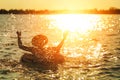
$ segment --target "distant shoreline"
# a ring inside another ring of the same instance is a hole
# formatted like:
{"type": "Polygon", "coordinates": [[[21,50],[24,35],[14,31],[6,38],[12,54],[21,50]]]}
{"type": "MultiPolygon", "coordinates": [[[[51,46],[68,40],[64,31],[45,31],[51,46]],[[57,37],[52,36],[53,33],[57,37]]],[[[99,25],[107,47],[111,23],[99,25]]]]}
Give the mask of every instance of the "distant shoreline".
{"type": "Polygon", "coordinates": [[[94,9],[80,10],[35,10],[27,9],[25,10],[19,9],[20,10],[16,9],[9,9],[11,10],[0,9],[0,14],[120,14],[120,9],[119,9],[112,7],[110,9],[106,10],[100,10],[94,9]]]}

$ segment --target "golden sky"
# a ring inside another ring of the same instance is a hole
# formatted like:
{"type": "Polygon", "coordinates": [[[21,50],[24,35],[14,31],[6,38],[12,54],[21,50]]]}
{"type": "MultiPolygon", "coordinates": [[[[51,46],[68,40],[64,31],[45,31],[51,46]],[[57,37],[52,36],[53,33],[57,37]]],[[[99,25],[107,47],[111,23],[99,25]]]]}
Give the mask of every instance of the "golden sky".
{"type": "Polygon", "coordinates": [[[41,10],[46,9],[52,10],[65,9],[69,9],[71,10],[78,9],[76,10],[81,9],[91,9],[95,8],[100,9],[107,9],[111,7],[115,7],[120,8],[120,0],[0,0],[0,9],[35,9],[37,10],[41,9],[39,10],[43,9],[41,10]]]}

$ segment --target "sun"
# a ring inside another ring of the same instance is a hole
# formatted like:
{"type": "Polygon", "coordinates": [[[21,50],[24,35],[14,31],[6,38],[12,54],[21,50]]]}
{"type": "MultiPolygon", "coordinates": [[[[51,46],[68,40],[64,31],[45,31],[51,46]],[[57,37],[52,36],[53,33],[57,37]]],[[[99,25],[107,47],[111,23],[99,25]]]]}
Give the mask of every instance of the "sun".
{"type": "Polygon", "coordinates": [[[65,30],[72,32],[86,33],[87,31],[92,30],[94,29],[94,25],[96,25],[96,22],[92,22],[93,17],[88,16],[90,15],[85,15],[71,14],[65,14],[67,15],[64,14],[62,15],[56,16],[57,20],[56,18],[56,23],[57,27],[63,31],[67,31],[65,30]]]}

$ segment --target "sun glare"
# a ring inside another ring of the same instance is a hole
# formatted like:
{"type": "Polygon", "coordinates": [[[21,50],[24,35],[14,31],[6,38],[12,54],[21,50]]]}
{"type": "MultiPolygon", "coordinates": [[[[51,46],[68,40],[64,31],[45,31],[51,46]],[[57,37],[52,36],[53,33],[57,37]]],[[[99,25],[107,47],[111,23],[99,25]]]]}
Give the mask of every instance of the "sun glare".
{"type": "Polygon", "coordinates": [[[82,14],[84,15],[71,14],[67,15],[69,14],[65,15],[62,15],[56,16],[57,20],[56,18],[56,23],[57,27],[63,31],[67,31],[65,30],[72,32],[86,33],[87,31],[95,29],[94,28],[94,24],[95,26],[97,22],[93,21],[95,22],[91,21],[95,18],[96,20],[96,16],[92,15],[94,16],[92,16],[82,14]]]}
{"type": "Polygon", "coordinates": [[[99,22],[100,18],[101,17],[97,15],[81,14],[82,15],[78,14],[63,14],[59,15],[55,15],[51,16],[53,26],[54,24],[55,26],[55,27],[63,32],[68,31],[70,32],[68,37],[67,38],[65,45],[66,49],[65,50],[63,49],[64,56],[65,55],[69,57],[77,57],[75,58],[79,57],[83,59],[98,59],[100,55],[101,45],[102,44],[98,43],[99,42],[93,39],[97,37],[97,35],[93,33],[97,31],[93,31],[95,30],[99,27],[97,25],[99,22]]]}

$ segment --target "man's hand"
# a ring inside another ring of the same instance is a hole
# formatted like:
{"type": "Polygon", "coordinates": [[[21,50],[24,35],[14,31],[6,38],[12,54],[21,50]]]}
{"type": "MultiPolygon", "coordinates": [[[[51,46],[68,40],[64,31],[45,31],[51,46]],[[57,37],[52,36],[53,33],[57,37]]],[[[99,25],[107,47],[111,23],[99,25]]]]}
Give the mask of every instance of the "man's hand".
{"type": "Polygon", "coordinates": [[[18,31],[16,32],[18,37],[21,37],[21,31],[18,31]]]}
{"type": "Polygon", "coordinates": [[[69,32],[67,31],[66,30],[63,34],[63,38],[66,39],[66,37],[67,37],[69,32]]]}

